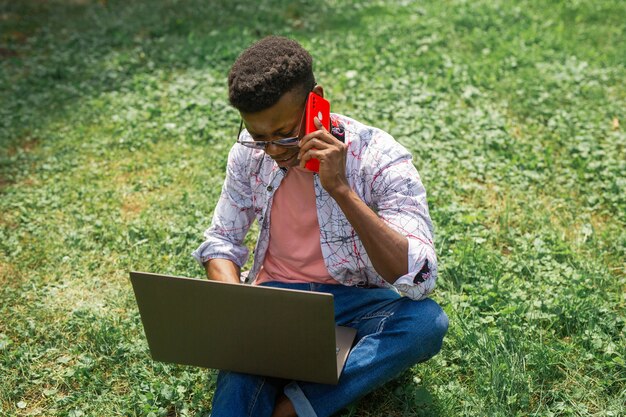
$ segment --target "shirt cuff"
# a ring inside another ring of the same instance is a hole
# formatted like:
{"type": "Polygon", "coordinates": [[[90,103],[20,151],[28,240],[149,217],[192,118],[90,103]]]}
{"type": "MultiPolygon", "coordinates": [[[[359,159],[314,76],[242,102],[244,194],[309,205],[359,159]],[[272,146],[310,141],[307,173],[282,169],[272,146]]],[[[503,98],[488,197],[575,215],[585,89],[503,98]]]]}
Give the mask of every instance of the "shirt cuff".
{"type": "Polygon", "coordinates": [[[417,300],[425,298],[431,293],[435,286],[437,271],[437,262],[435,253],[431,245],[417,239],[411,238],[407,238],[409,247],[408,252],[408,273],[400,277],[394,282],[393,286],[410,298],[417,300]]]}
{"type": "Polygon", "coordinates": [[[248,257],[248,250],[244,247],[238,248],[234,246],[229,247],[221,243],[217,243],[211,240],[207,240],[200,245],[196,250],[192,252],[192,256],[202,267],[209,259],[227,259],[233,262],[241,268],[245,263],[248,257]]]}

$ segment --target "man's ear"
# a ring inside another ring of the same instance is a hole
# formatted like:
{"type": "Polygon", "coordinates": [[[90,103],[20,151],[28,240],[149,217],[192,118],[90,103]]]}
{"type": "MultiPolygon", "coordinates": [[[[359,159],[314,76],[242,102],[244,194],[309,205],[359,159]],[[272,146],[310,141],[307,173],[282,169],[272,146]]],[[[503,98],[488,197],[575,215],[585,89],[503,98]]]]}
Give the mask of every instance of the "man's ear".
{"type": "Polygon", "coordinates": [[[324,97],[324,91],[322,86],[318,84],[316,84],[312,91],[318,95],[322,97],[324,97]]]}

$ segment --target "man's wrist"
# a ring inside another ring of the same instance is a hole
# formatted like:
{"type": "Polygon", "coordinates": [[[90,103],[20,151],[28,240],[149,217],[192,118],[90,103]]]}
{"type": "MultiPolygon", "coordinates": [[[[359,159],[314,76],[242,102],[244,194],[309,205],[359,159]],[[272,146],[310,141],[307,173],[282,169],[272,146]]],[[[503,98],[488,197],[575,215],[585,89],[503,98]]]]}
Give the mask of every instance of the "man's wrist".
{"type": "Polygon", "coordinates": [[[348,184],[341,184],[333,189],[333,190],[328,191],[329,194],[337,203],[341,203],[340,199],[341,200],[345,200],[350,197],[351,193],[353,193],[353,191],[348,184]]]}

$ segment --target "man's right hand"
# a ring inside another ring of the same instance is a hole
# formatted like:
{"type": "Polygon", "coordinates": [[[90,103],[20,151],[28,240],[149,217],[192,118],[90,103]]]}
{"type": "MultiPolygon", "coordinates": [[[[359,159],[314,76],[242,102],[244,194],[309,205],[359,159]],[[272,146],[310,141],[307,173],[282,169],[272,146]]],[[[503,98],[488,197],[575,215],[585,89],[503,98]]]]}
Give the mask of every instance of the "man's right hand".
{"type": "Polygon", "coordinates": [[[204,264],[208,279],[223,282],[241,284],[240,275],[240,267],[233,262],[227,259],[214,258],[216,259],[211,259],[204,264]]]}

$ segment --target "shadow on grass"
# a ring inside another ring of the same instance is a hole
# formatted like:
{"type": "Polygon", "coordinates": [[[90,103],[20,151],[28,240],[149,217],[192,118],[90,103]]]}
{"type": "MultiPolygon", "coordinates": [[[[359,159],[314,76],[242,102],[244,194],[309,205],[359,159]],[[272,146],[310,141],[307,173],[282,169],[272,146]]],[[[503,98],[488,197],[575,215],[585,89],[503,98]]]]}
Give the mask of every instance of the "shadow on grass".
{"type": "Polygon", "coordinates": [[[395,379],[365,396],[360,400],[333,416],[336,417],[374,416],[397,417],[406,416],[427,417],[439,417],[441,408],[436,398],[431,393],[427,385],[422,382],[416,383],[413,371],[407,370],[395,379]]]}
{"type": "Polygon", "coordinates": [[[322,32],[355,30],[362,16],[369,12],[366,8],[341,10],[327,4],[301,1],[269,0],[254,2],[216,0],[210,2],[195,0],[182,2],[173,0],[124,2],[120,1],[70,0],[45,2],[30,0],[22,2],[0,1],[2,28],[0,35],[0,66],[3,70],[0,80],[3,102],[0,111],[0,141],[5,149],[18,146],[35,127],[45,125],[46,121],[57,120],[82,109],[75,105],[78,100],[99,95],[103,92],[132,89],[133,78],[139,75],[188,69],[205,69],[223,76],[225,84],[228,69],[239,53],[254,41],[269,34],[279,34],[302,40],[317,36],[322,32]]]}
{"type": "MultiPolygon", "coordinates": [[[[83,104],[110,92],[141,95],[146,82],[166,85],[180,73],[191,70],[201,71],[226,86],[227,72],[239,53],[256,40],[271,34],[288,36],[305,43],[315,43],[321,36],[341,38],[343,32],[359,31],[362,19],[371,13],[382,12],[379,8],[341,8],[321,2],[316,4],[304,1],[266,0],[255,2],[217,0],[209,2],[197,0],[132,1],[64,0],[46,2],[31,0],[16,2],[0,1],[0,187],[5,188],[26,174],[23,166],[41,166],[40,157],[30,144],[42,147],[51,143],[60,126],[71,126],[82,120],[84,125],[103,125],[116,109],[97,109],[83,104]]],[[[309,47],[314,58],[325,53],[321,48],[309,47]]],[[[159,103],[151,103],[158,113],[159,103]]]]}

